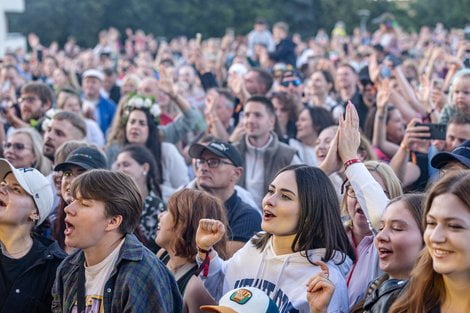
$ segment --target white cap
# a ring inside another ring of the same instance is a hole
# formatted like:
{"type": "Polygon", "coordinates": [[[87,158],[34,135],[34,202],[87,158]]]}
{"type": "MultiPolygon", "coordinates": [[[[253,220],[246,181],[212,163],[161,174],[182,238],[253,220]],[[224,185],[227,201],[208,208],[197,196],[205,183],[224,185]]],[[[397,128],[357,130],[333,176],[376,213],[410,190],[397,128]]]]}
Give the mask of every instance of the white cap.
{"type": "Polygon", "coordinates": [[[17,169],[5,159],[0,159],[0,179],[3,180],[10,171],[24,190],[30,195],[31,195],[35,203],[39,213],[39,219],[36,225],[39,225],[49,216],[53,209],[53,194],[51,184],[45,176],[35,168],[23,168],[17,169]]]}
{"type": "Polygon", "coordinates": [[[89,69],[85,71],[82,76],[83,78],[84,79],[88,77],[93,77],[98,79],[101,81],[105,80],[104,79],[104,75],[100,70],[94,69],[89,69]]]}
{"type": "Polygon", "coordinates": [[[279,313],[279,309],[276,305],[264,292],[257,288],[251,287],[242,287],[230,291],[221,298],[218,306],[213,306],[209,305],[200,307],[201,310],[208,312],[231,313],[279,313]]]}

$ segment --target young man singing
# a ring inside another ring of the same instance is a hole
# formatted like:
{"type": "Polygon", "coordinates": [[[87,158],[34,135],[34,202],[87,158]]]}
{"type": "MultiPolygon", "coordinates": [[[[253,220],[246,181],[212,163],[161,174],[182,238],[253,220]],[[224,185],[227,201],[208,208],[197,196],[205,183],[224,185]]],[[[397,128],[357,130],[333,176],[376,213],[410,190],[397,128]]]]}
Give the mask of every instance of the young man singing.
{"type": "Polygon", "coordinates": [[[92,170],[81,175],[74,180],[71,189],[74,201],[65,208],[66,217],[65,244],[78,249],[63,261],[58,270],[53,290],[53,312],[103,313],[114,312],[182,312],[182,300],[173,276],[159,260],[137,240],[132,233],[138,224],[143,206],[143,201],[138,188],[132,179],[125,174],[106,170],[92,170]]]}

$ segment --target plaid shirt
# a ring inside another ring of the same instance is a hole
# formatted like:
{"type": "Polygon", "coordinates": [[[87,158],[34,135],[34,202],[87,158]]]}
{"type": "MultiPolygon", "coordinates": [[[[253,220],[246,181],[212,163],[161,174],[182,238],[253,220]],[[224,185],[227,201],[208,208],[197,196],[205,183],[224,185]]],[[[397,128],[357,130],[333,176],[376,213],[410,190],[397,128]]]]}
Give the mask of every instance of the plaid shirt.
{"type": "MultiPolygon", "coordinates": [[[[173,276],[161,261],[140,243],[135,236],[128,234],[120,251],[116,266],[105,285],[103,294],[104,308],[104,313],[141,312],[182,312],[182,301],[181,296],[173,276]]],[[[69,256],[62,262],[57,271],[56,278],[52,291],[53,298],[52,309],[53,313],[71,312],[72,308],[76,302],[77,294],[77,280],[79,266],[85,261],[83,250],[78,250],[69,256]]]]}

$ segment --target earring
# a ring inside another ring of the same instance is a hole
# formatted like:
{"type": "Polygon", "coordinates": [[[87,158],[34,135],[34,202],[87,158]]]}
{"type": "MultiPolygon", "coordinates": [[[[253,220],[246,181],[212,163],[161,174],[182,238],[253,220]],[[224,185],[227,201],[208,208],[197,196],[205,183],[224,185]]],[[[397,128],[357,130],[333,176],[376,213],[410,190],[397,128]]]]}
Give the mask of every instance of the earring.
{"type": "Polygon", "coordinates": [[[146,176],[147,174],[147,172],[145,170],[142,174],[144,175],[142,176],[146,176]]]}

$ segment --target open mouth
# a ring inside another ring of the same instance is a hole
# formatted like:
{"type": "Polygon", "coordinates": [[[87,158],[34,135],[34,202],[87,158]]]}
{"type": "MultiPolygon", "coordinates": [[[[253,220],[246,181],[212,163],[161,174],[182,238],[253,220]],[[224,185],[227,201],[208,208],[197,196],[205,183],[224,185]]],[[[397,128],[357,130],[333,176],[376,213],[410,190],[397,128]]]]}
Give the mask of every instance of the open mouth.
{"type": "Polygon", "coordinates": [[[364,210],[363,212],[362,208],[358,208],[356,211],[356,214],[365,215],[364,210]]]}
{"type": "Polygon", "coordinates": [[[2,200],[0,200],[0,205],[1,207],[5,207],[8,205],[2,200]]]}
{"type": "Polygon", "coordinates": [[[437,258],[442,258],[447,256],[453,252],[446,250],[438,249],[434,248],[436,249],[433,249],[433,252],[434,256],[439,257],[437,258]]]}
{"type": "Polygon", "coordinates": [[[276,215],[272,213],[272,212],[268,210],[264,210],[263,213],[263,219],[266,219],[264,220],[274,218],[276,217],[276,215]]]}
{"type": "Polygon", "coordinates": [[[67,236],[71,235],[75,228],[72,224],[67,221],[65,221],[65,223],[66,227],[64,231],[64,235],[67,236]]]}
{"type": "Polygon", "coordinates": [[[393,253],[393,251],[385,248],[378,248],[378,252],[379,258],[383,259],[384,258],[385,258],[389,256],[393,253]]]}

